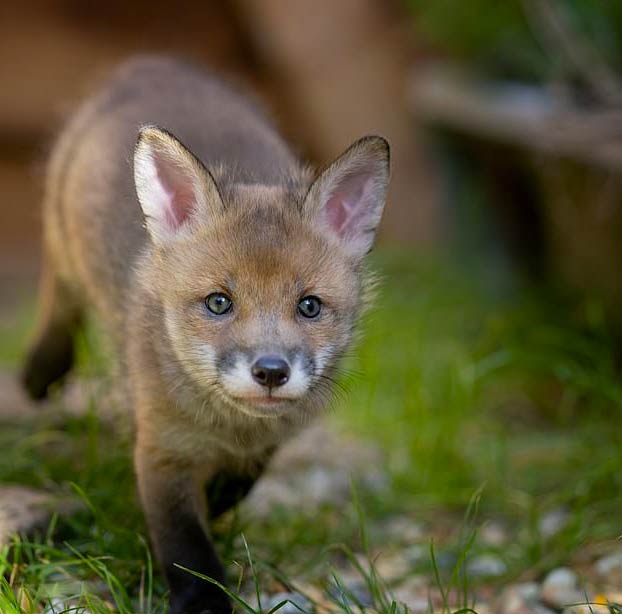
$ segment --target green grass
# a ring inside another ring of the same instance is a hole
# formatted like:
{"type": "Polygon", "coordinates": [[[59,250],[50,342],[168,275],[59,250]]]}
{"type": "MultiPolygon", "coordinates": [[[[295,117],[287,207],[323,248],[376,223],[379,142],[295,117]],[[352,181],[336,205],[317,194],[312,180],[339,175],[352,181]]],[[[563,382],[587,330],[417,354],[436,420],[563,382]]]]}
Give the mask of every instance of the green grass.
{"type": "MultiPolygon", "coordinates": [[[[399,513],[427,527],[421,546],[432,551],[412,569],[428,575],[442,597],[444,611],[470,611],[479,580],[464,573],[466,559],[481,552],[495,552],[508,567],[500,583],[525,574],[535,576],[568,561],[587,544],[611,543],[620,537],[619,511],[622,506],[622,430],[622,395],[613,337],[596,303],[571,301],[549,291],[529,292],[506,283],[502,295],[462,268],[445,262],[421,261],[416,255],[384,253],[376,257],[384,278],[376,307],[366,319],[364,338],[348,363],[344,384],[351,392],[335,407],[333,424],[380,446],[384,456],[389,485],[377,493],[359,486],[351,504],[335,510],[329,506],[308,514],[281,509],[258,523],[237,516],[217,526],[218,547],[231,567],[232,587],[239,577],[244,612],[265,611],[252,597],[254,585],[304,590],[310,586],[339,612],[359,611],[356,600],[339,576],[345,564],[354,569],[374,599],[374,609],[385,614],[405,613],[375,569],[379,551],[393,548],[383,528],[387,518],[399,513]],[[504,524],[509,537],[505,544],[493,547],[477,538],[477,528],[490,521],[504,524]],[[547,511],[562,508],[569,514],[564,528],[546,538],[537,527],[547,511]]],[[[69,417],[47,409],[34,419],[5,420],[0,426],[0,483],[12,482],[65,491],[83,500],[84,508],[75,515],[57,518],[47,534],[25,541],[16,539],[0,556],[0,612],[28,613],[27,602],[46,602],[56,595],[73,596],[93,613],[166,611],[166,590],[152,566],[146,545],[144,523],[136,499],[130,460],[130,442],[98,418],[95,403],[83,417],[69,417]]],[[[33,311],[30,305],[2,324],[2,364],[16,365],[33,311]]]]}

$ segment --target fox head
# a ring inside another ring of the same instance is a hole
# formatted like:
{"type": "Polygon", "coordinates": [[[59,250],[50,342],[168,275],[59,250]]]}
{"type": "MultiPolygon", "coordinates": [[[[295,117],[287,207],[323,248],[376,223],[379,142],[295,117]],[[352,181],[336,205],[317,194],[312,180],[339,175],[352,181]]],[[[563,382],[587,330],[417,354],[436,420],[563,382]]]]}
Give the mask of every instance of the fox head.
{"type": "Polygon", "coordinates": [[[311,181],[303,175],[287,177],[280,185],[231,183],[211,172],[172,135],[154,126],[141,129],[134,156],[135,185],[151,244],[143,283],[162,309],[165,331],[176,362],[204,393],[218,395],[228,406],[250,416],[272,416],[323,405],[339,362],[348,346],[363,305],[366,280],[362,261],[371,248],[385,202],[389,177],[389,145],[382,137],[366,137],[357,141],[311,181]]]}

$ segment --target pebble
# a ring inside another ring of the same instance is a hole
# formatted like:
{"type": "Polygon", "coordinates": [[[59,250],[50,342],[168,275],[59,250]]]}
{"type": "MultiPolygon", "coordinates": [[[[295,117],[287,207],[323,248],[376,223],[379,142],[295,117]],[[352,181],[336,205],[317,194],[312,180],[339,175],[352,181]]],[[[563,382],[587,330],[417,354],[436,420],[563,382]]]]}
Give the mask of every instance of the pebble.
{"type": "Polygon", "coordinates": [[[367,586],[363,581],[343,582],[343,578],[341,578],[341,585],[332,584],[328,589],[328,593],[337,603],[347,605],[349,608],[361,606],[363,608],[370,608],[375,604],[367,586]]]}
{"type": "Polygon", "coordinates": [[[4,370],[0,370],[0,389],[2,392],[0,395],[0,418],[4,419],[9,418],[13,419],[26,417],[36,415],[37,410],[35,406],[27,397],[19,383],[19,379],[16,374],[4,370]]]}
{"type": "Polygon", "coordinates": [[[547,605],[554,608],[559,609],[572,604],[581,603],[585,603],[585,593],[579,587],[579,579],[576,573],[569,568],[561,567],[551,571],[546,577],[542,583],[540,595],[542,601],[547,605]]]}
{"type": "Polygon", "coordinates": [[[482,543],[496,547],[501,546],[507,542],[507,533],[503,527],[497,523],[491,522],[484,525],[479,531],[478,535],[482,543]]]}
{"type": "Polygon", "coordinates": [[[571,606],[564,609],[562,614],[610,614],[610,609],[606,605],[594,604],[587,604],[583,603],[585,604],[571,606]]]}
{"type": "Polygon", "coordinates": [[[595,569],[600,576],[607,578],[611,576],[618,575],[622,578],[622,551],[619,551],[600,558],[595,565],[595,569]]]}
{"type": "Polygon", "coordinates": [[[424,597],[418,596],[407,597],[403,598],[396,594],[396,599],[403,604],[408,607],[408,612],[411,614],[428,614],[430,611],[428,598],[424,597]]]}
{"type": "Polygon", "coordinates": [[[127,426],[127,420],[123,421],[123,414],[120,408],[124,406],[126,400],[119,398],[119,389],[111,388],[106,380],[101,378],[69,378],[63,387],[62,394],[58,399],[54,398],[40,402],[34,402],[27,397],[19,382],[19,377],[11,371],[0,369],[0,420],[23,421],[37,420],[44,408],[50,410],[45,419],[64,424],[68,416],[78,417],[84,416],[91,406],[91,401],[97,398],[97,414],[101,421],[119,430],[127,426]]]}
{"type": "Polygon", "coordinates": [[[492,554],[482,554],[475,557],[468,561],[466,568],[468,574],[480,577],[490,577],[501,576],[507,572],[507,566],[501,558],[492,554]]]}
{"type": "Polygon", "coordinates": [[[500,601],[501,614],[530,614],[539,601],[540,593],[540,588],[537,582],[526,582],[517,584],[511,585],[504,590],[501,596],[500,601]]]}
{"type": "Polygon", "coordinates": [[[281,614],[302,614],[302,612],[308,613],[313,611],[313,604],[309,599],[300,593],[284,592],[280,592],[269,596],[262,597],[262,610],[267,612],[281,603],[285,601],[287,602],[276,611],[281,614]]]}
{"type": "Polygon", "coordinates": [[[408,558],[403,553],[386,554],[382,554],[375,559],[374,566],[377,572],[383,580],[389,582],[408,576],[412,571],[412,565],[408,558]]]}
{"type": "Polygon", "coordinates": [[[412,567],[420,567],[429,563],[430,559],[430,547],[419,544],[415,544],[406,548],[404,551],[404,557],[408,560],[412,567]]]}
{"type": "Polygon", "coordinates": [[[48,601],[48,605],[43,609],[42,614],[63,614],[66,612],[72,612],[72,614],[92,614],[91,610],[86,608],[77,607],[64,599],[57,597],[53,597],[48,601]]]}
{"type": "Polygon", "coordinates": [[[0,547],[8,542],[12,535],[16,533],[30,533],[36,530],[46,528],[54,513],[69,514],[74,513],[82,506],[79,502],[44,491],[24,486],[12,485],[1,485],[0,490],[0,547]]]}
{"type": "Polygon", "coordinates": [[[397,543],[404,544],[413,544],[421,540],[423,535],[423,529],[421,525],[407,517],[401,516],[393,516],[384,523],[384,531],[392,545],[397,543]]]}
{"type": "Polygon", "coordinates": [[[490,605],[484,602],[485,603],[476,603],[475,606],[475,611],[479,614],[498,614],[497,612],[490,607],[490,605]]]}
{"type": "Polygon", "coordinates": [[[428,589],[428,578],[424,576],[415,575],[392,590],[392,595],[398,602],[407,606],[411,614],[428,614],[429,610],[428,589]]]}
{"type": "MultiPolygon", "coordinates": [[[[434,556],[438,569],[444,571],[452,571],[458,561],[458,555],[451,551],[441,551],[443,550],[435,552],[434,556]]],[[[430,569],[432,566],[431,557],[429,557],[429,563],[430,569]]]]}
{"type": "Polygon", "coordinates": [[[376,491],[386,487],[387,479],[383,472],[378,451],[373,447],[332,431],[323,421],[308,428],[281,448],[271,462],[265,474],[242,504],[242,510],[247,510],[254,517],[269,517],[277,506],[309,511],[326,504],[340,505],[352,499],[352,480],[362,482],[365,487],[376,491]]]}
{"type": "Polygon", "coordinates": [[[566,509],[558,508],[549,512],[542,517],[539,523],[539,530],[542,537],[547,538],[552,537],[561,531],[567,524],[569,517],[569,513],[566,509]]]}

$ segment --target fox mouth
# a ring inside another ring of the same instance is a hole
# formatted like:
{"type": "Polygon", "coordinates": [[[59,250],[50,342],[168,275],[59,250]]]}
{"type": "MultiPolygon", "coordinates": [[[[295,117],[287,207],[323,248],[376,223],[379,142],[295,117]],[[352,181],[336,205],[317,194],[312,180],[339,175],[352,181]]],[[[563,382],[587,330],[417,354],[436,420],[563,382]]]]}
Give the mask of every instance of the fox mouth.
{"type": "Polygon", "coordinates": [[[247,403],[253,405],[277,405],[289,402],[295,401],[295,399],[284,397],[278,397],[271,395],[259,395],[257,396],[242,396],[234,397],[236,401],[247,403]]]}
{"type": "Polygon", "coordinates": [[[289,411],[293,405],[302,399],[292,397],[276,396],[268,392],[264,394],[233,394],[225,389],[221,389],[219,396],[229,405],[236,410],[250,417],[257,418],[275,418],[281,416],[289,411]]]}
{"type": "Polygon", "coordinates": [[[244,411],[253,413],[258,412],[267,411],[269,415],[273,415],[281,410],[288,408],[300,400],[296,398],[280,396],[276,396],[271,394],[256,394],[254,395],[240,395],[231,397],[234,402],[244,411]]]}

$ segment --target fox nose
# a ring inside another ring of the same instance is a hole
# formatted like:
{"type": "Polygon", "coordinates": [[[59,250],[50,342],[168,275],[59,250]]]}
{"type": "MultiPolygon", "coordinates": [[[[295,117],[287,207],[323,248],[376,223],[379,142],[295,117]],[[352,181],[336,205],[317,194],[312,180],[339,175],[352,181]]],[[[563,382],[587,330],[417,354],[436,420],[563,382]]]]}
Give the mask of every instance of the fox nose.
{"type": "Polygon", "coordinates": [[[284,385],[289,380],[290,374],[290,368],[288,363],[283,359],[277,356],[271,355],[267,355],[257,359],[251,368],[252,375],[255,381],[264,386],[272,388],[284,385]]]}

